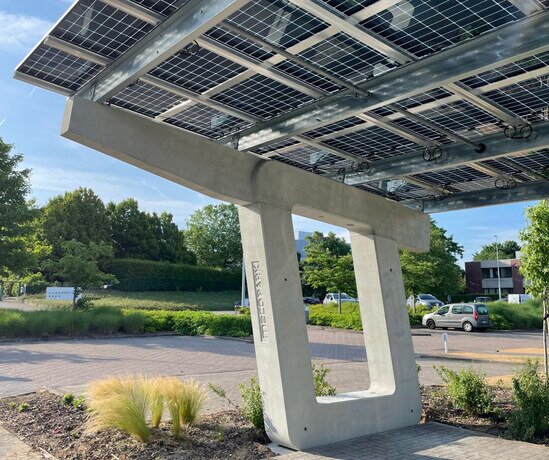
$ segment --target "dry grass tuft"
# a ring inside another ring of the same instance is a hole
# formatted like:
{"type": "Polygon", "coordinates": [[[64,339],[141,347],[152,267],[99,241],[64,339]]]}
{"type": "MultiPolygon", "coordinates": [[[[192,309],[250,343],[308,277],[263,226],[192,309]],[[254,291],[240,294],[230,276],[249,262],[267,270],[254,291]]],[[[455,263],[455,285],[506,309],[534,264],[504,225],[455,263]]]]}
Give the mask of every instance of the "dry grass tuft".
{"type": "Polygon", "coordinates": [[[97,431],[107,428],[119,428],[146,443],[150,440],[151,432],[146,422],[146,417],[150,403],[149,394],[149,385],[146,379],[140,376],[128,376],[104,379],[94,382],[89,387],[87,400],[92,411],[87,427],[91,431],[97,431]]]}

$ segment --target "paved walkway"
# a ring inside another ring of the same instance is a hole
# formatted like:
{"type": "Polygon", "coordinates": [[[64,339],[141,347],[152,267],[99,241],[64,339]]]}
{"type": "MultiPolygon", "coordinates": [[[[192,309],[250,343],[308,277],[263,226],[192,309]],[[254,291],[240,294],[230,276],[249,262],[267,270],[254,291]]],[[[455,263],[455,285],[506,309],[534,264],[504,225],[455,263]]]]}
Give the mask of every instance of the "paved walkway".
{"type": "Polygon", "coordinates": [[[310,450],[306,452],[296,452],[278,457],[281,460],[322,460],[326,459],[351,460],[367,459],[372,460],[430,460],[434,459],[455,460],[471,459],[506,460],[526,458],[530,460],[547,460],[549,456],[549,448],[515,441],[506,440],[463,429],[435,423],[430,423],[423,425],[415,426],[360,438],[347,442],[310,450]]]}
{"type": "Polygon", "coordinates": [[[0,423],[0,460],[42,460],[46,458],[54,458],[52,457],[47,457],[37,452],[15,436],[4,429],[0,423]]]}
{"type": "Polygon", "coordinates": [[[9,298],[8,300],[4,299],[5,300],[0,300],[0,309],[20,310],[23,311],[35,311],[41,308],[29,305],[18,301],[14,298],[9,298]]]}

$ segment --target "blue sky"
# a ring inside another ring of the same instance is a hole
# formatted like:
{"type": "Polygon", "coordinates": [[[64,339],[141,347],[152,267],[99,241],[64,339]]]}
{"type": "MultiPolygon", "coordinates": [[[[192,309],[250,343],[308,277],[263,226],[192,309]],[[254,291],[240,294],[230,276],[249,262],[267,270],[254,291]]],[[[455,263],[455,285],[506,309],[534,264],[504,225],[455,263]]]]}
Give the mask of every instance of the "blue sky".
{"type": "MultiPolygon", "coordinates": [[[[127,197],[132,197],[138,200],[142,208],[151,211],[167,211],[172,213],[177,223],[183,226],[187,217],[195,210],[205,205],[216,201],[60,137],[59,132],[65,97],[13,80],[12,75],[15,67],[71,4],[71,0],[0,0],[0,136],[4,141],[16,145],[16,151],[25,154],[25,166],[32,169],[32,193],[39,204],[45,203],[50,197],[81,186],[90,187],[106,201],[118,201],[127,197]]],[[[496,233],[503,240],[517,238],[517,233],[525,224],[524,209],[529,203],[515,204],[433,215],[437,223],[445,228],[465,249],[464,260],[468,260],[482,245],[493,241],[496,233]]],[[[295,230],[332,230],[342,234],[345,230],[297,217],[294,220],[295,230]]]]}

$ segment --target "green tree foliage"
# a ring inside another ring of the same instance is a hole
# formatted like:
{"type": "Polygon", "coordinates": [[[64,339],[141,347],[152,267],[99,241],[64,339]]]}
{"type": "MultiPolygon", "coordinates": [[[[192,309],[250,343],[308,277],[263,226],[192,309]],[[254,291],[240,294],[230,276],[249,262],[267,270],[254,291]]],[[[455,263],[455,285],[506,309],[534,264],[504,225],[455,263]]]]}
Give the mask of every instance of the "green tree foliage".
{"type": "Polygon", "coordinates": [[[317,289],[321,289],[330,292],[345,292],[352,296],[356,296],[356,284],[350,246],[344,239],[339,237],[332,232],[325,236],[320,232],[314,232],[313,234],[306,237],[308,242],[305,248],[307,255],[303,262],[303,270],[302,275],[305,283],[317,289]]]}
{"type": "Polygon", "coordinates": [[[112,282],[116,280],[113,275],[103,272],[100,267],[109,261],[113,256],[113,248],[104,242],[97,243],[92,242],[85,244],[75,240],[71,240],[62,243],[61,250],[61,256],[57,261],[51,260],[49,263],[49,268],[54,277],[58,278],[70,285],[75,287],[73,302],[73,309],[76,305],[76,300],[82,289],[95,288],[106,282],[112,282]]]}
{"type": "Polygon", "coordinates": [[[53,257],[57,258],[61,256],[63,243],[74,240],[85,245],[92,243],[110,242],[109,224],[105,207],[102,201],[91,189],[83,188],[78,189],[50,199],[43,209],[41,225],[46,244],[51,245],[53,257]]]}
{"type": "Polygon", "coordinates": [[[519,243],[513,240],[509,240],[502,243],[498,243],[494,242],[489,244],[483,245],[481,249],[473,255],[473,261],[491,260],[495,260],[498,252],[499,252],[499,259],[515,259],[515,252],[522,250],[519,243]]]}
{"type": "Polygon", "coordinates": [[[114,253],[117,258],[135,258],[155,260],[159,260],[159,245],[155,238],[154,231],[150,217],[146,213],[139,210],[138,202],[134,199],[129,198],[117,203],[110,202],[107,206],[107,212],[110,228],[114,253]]]}
{"type": "Polygon", "coordinates": [[[458,257],[463,255],[463,248],[453,240],[453,237],[447,235],[445,230],[439,227],[432,220],[431,227],[430,251],[423,253],[414,253],[405,250],[401,251],[401,261],[405,290],[407,295],[416,295],[420,293],[430,293],[444,300],[449,295],[461,292],[464,286],[462,271],[457,263],[458,257]]]}
{"type": "Polygon", "coordinates": [[[520,233],[520,237],[524,244],[522,250],[522,254],[520,272],[528,281],[525,287],[527,291],[533,295],[542,299],[543,303],[543,331],[544,353],[544,364],[546,379],[549,378],[549,361],[547,347],[549,305],[549,200],[543,200],[536,205],[527,208],[526,213],[528,221],[528,226],[520,233]]]}
{"type": "Polygon", "coordinates": [[[32,262],[32,258],[28,251],[24,238],[31,230],[30,224],[32,220],[34,211],[31,204],[26,198],[30,190],[29,179],[30,169],[17,169],[23,159],[22,155],[10,153],[14,146],[4,143],[0,137],[0,275],[5,275],[9,271],[19,274],[25,271],[32,262]]]}
{"type": "Polygon", "coordinates": [[[242,247],[237,207],[232,204],[222,204],[218,205],[208,205],[194,212],[188,219],[185,234],[187,246],[196,256],[198,265],[232,269],[240,267],[242,263],[242,247]]]}
{"type": "Polygon", "coordinates": [[[176,263],[183,263],[192,265],[196,265],[196,258],[195,254],[188,250],[186,244],[184,231],[179,230],[178,226],[173,221],[173,215],[163,211],[160,215],[153,213],[151,217],[155,240],[158,245],[158,260],[176,263]]]}

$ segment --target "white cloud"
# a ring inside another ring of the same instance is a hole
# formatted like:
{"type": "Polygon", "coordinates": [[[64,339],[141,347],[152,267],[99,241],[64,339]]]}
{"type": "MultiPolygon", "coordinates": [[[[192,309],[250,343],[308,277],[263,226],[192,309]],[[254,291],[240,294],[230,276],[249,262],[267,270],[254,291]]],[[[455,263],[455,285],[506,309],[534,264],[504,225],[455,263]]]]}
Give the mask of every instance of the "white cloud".
{"type": "Polygon", "coordinates": [[[0,49],[5,51],[27,49],[38,41],[48,30],[52,24],[48,21],[37,17],[17,14],[11,14],[0,10],[0,49]]]}

